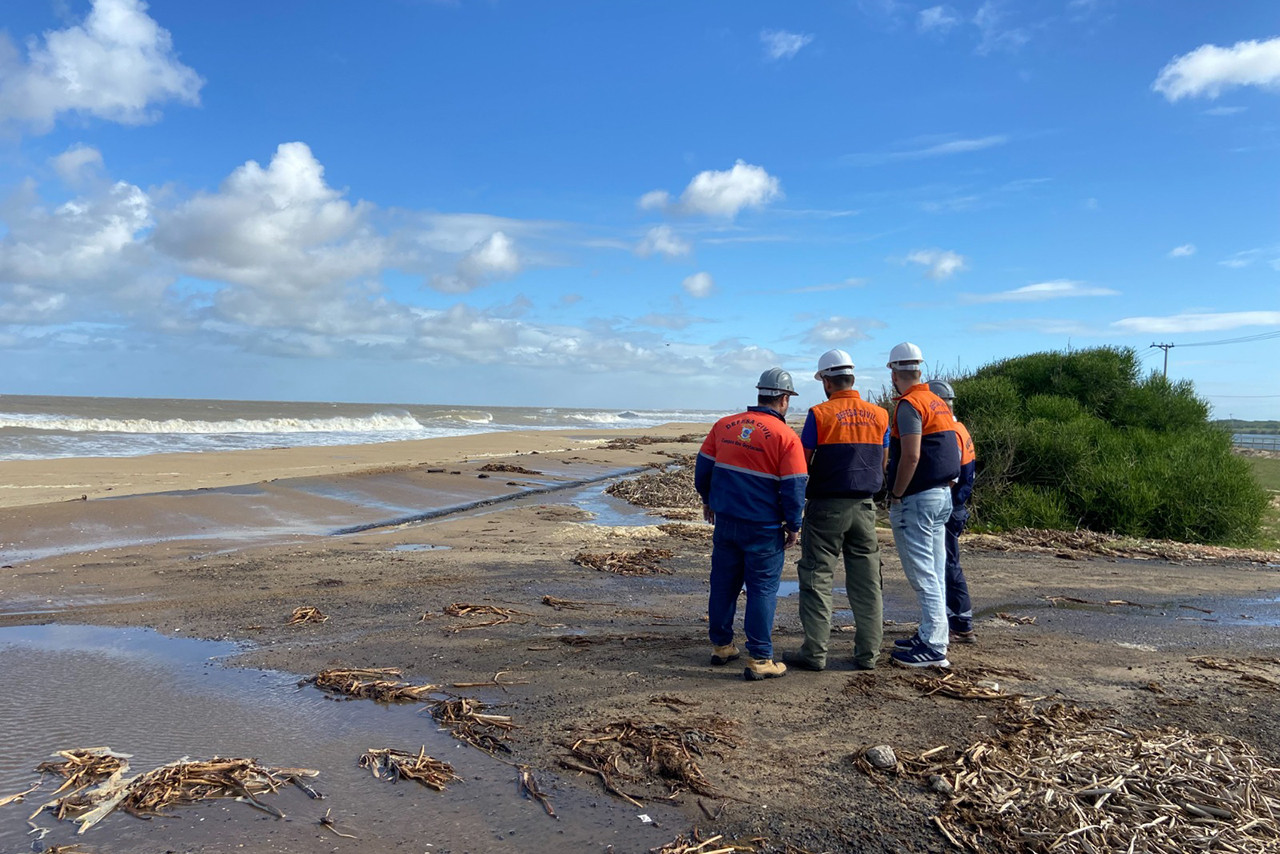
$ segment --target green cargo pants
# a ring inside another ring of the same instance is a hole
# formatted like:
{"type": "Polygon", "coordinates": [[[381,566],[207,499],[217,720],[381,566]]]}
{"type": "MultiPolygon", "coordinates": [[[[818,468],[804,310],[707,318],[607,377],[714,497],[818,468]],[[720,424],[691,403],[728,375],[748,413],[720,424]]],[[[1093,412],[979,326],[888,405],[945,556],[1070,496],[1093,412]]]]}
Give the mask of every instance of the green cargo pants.
{"type": "Polygon", "coordinates": [[[798,565],[800,618],[806,637],[799,656],[818,666],[826,666],[831,629],[833,574],[837,562],[843,557],[846,590],[856,624],[854,664],[865,669],[873,668],[879,655],[883,636],[882,580],[879,548],[875,531],[875,508],[872,499],[823,498],[807,501],[802,531],[802,554],[798,565]]]}

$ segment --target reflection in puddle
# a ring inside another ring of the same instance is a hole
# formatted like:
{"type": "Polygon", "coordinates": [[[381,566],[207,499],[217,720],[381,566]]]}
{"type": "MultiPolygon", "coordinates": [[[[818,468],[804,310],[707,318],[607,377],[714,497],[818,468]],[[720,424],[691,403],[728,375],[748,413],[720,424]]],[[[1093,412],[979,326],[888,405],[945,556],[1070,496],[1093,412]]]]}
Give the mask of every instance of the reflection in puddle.
{"type": "Polygon", "coordinates": [[[568,499],[573,505],[593,515],[592,524],[608,527],[641,526],[661,524],[666,519],[649,515],[649,509],[633,505],[604,492],[608,484],[590,486],[572,493],[568,499]]]}
{"type": "MultiPolygon", "coordinates": [[[[798,595],[799,591],[799,581],[780,581],[777,596],[783,598],[798,595]]],[[[842,596],[846,595],[846,588],[840,587],[833,587],[833,596],[842,596]]]]}
{"type": "MultiPolygon", "coordinates": [[[[549,790],[561,821],[550,821],[537,803],[519,798],[512,767],[455,741],[410,705],[388,707],[365,701],[334,702],[313,687],[298,688],[296,675],[221,666],[217,660],[238,652],[234,644],[165,637],[151,630],[52,625],[0,628],[0,660],[4,660],[5,689],[0,698],[0,796],[26,789],[35,778],[32,769],[58,749],[104,746],[130,754],[133,773],[181,758],[254,757],[266,765],[310,767],[321,772],[313,784],[327,799],[314,802],[290,786],[271,797],[273,804],[291,817],[279,822],[231,800],[184,808],[149,822],[114,813],[86,835],[103,850],[232,850],[315,851],[333,842],[316,822],[327,808],[345,831],[359,835],[364,846],[441,851],[547,851],[651,848],[665,841],[665,831],[639,825],[635,811],[589,788],[567,784],[543,769],[537,772],[544,790],[549,790]],[[416,750],[422,745],[430,754],[453,764],[463,780],[440,794],[413,784],[379,782],[357,766],[357,758],[370,747],[416,750]]],[[[23,805],[0,811],[0,850],[28,849],[26,818],[42,802],[36,792],[23,805]]],[[[42,813],[37,823],[52,830],[43,847],[73,842],[75,826],[42,813]]],[[[645,811],[662,821],[670,815],[667,808],[648,804],[645,811]]]]}

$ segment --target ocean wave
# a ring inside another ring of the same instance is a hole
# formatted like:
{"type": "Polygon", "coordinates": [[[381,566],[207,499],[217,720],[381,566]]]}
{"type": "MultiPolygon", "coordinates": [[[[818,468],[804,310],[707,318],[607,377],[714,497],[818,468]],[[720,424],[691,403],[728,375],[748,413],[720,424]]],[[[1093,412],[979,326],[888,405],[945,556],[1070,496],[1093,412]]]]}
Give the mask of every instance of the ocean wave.
{"type": "Polygon", "coordinates": [[[9,428],[80,433],[175,434],[276,434],[299,433],[401,433],[422,431],[423,425],[410,415],[386,413],[359,417],[238,419],[219,421],[176,419],[158,420],[142,419],[88,418],[0,414],[0,429],[9,428]]]}
{"type": "Polygon", "coordinates": [[[467,424],[491,424],[494,420],[494,416],[489,412],[482,410],[474,410],[461,409],[457,410],[449,410],[438,412],[433,412],[427,420],[431,422],[439,422],[454,423],[459,422],[467,424]]]}

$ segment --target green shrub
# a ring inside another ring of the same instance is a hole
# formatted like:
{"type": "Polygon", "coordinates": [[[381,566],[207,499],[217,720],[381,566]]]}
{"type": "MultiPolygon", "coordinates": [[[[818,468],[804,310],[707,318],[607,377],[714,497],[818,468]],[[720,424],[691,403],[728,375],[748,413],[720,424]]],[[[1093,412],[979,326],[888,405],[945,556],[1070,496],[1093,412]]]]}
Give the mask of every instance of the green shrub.
{"type": "Polygon", "coordinates": [[[1155,373],[1140,381],[1134,351],[1103,348],[1067,353],[1039,353],[1000,362],[953,381],[957,393],[956,410],[973,435],[978,454],[978,478],[972,503],[974,524],[987,528],[1040,527],[1069,529],[1079,527],[1124,535],[1216,543],[1246,543],[1257,536],[1269,498],[1253,477],[1248,462],[1232,453],[1229,433],[1207,423],[1208,408],[1189,382],[1171,383],[1155,373]]]}

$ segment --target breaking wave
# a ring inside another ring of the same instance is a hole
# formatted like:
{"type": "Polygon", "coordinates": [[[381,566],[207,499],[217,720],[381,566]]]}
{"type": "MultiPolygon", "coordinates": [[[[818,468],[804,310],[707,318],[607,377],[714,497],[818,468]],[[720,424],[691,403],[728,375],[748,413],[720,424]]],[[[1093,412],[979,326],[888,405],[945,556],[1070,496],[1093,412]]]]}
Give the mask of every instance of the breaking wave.
{"type": "Polygon", "coordinates": [[[423,431],[423,425],[407,413],[393,414],[389,413],[357,417],[240,419],[216,421],[177,419],[156,420],[145,419],[81,418],[76,417],[0,414],[0,429],[7,428],[78,433],[175,434],[276,434],[299,433],[402,433],[423,431]]]}

